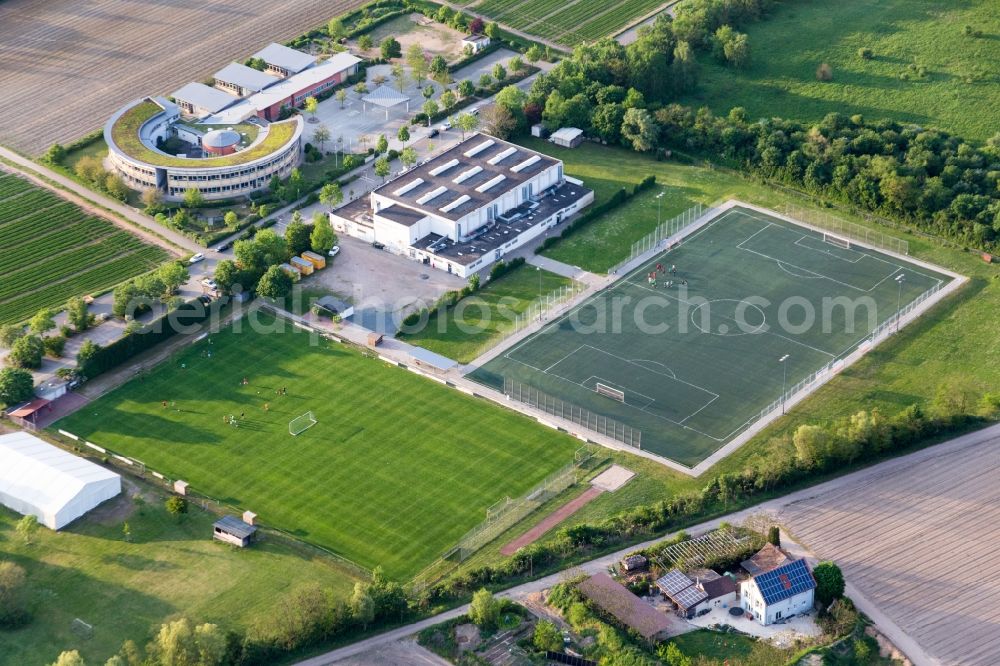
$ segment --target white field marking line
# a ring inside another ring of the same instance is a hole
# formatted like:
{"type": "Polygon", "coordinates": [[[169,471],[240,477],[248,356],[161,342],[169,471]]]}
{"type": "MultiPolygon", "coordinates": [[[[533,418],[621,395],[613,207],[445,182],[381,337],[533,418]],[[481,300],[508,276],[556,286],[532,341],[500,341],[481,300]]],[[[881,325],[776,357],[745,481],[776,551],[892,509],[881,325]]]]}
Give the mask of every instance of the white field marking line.
{"type": "Polygon", "coordinates": [[[797,264],[773,257],[767,254],[748,248],[737,246],[741,250],[749,252],[776,263],[782,263],[786,265],[799,270],[828,280],[843,287],[864,293],[869,293],[886,279],[900,270],[898,266],[888,275],[871,287],[864,289],[841,281],[823,274],[797,265],[797,264]]]}
{"type": "MultiPolygon", "coordinates": [[[[807,244],[801,242],[808,239],[813,239],[813,237],[808,235],[803,235],[793,243],[810,251],[813,251],[828,255],[836,259],[847,263],[856,264],[864,258],[867,254],[848,248],[843,248],[836,246],[843,251],[851,252],[858,256],[853,261],[840,256],[825,249],[811,247],[807,244]]],[[[826,240],[821,242],[829,244],[826,240]]]]}
{"type": "MultiPolygon", "coordinates": [[[[888,264],[895,267],[921,276],[931,281],[942,282],[942,280],[923,273],[915,268],[916,264],[915,263],[907,262],[904,264],[899,264],[882,257],[877,249],[865,247],[862,243],[862,246],[869,252],[860,253],[865,257],[888,264]]],[[[781,225],[768,221],[766,218],[759,217],[760,213],[756,211],[750,212],[747,210],[740,209],[740,212],[746,216],[756,220],[768,223],[769,225],[776,226],[784,230],[793,231],[793,230],[781,225]]],[[[793,224],[800,228],[804,227],[815,233],[821,233],[803,223],[797,223],[793,221],[777,218],[781,221],[789,224],[793,224]]],[[[789,262],[785,262],[793,266],[795,265],[789,262]]],[[[734,208],[729,211],[734,211],[738,209],[734,208]]],[[[831,232],[825,231],[822,233],[833,233],[831,232]]],[[[746,242],[749,238],[743,241],[741,242],[746,242]]],[[[895,273],[890,273],[890,277],[895,273]]],[[[747,248],[739,248],[743,250],[747,248]]],[[[819,252],[821,250],[813,250],[819,252]]],[[[776,261],[778,260],[771,258],[776,261]]],[[[747,250],[752,252],[752,250],[747,250]]]]}
{"type": "MultiPolygon", "coordinates": [[[[566,360],[570,357],[575,354],[586,346],[586,344],[581,344],[577,348],[563,356],[563,357],[552,364],[542,371],[546,374],[550,374],[549,371],[566,360]]],[[[560,376],[558,373],[552,373],[560,376]]]]}
{"type": "Polygon", "coordinates": [[[619,356],[611,352],[588,345],[584,345],[595,351],[610,356],[630,365],[634,365],[654,374],[669,378],[673,380],[687,385],[691,387],[718,398],[719,395],[710,390],[698,385],[675,377],[672,378],[667,375],[648,368],[644,368],[634,363],[630,360],[619,356]]]}
{"type": "Polygon", "coordinates": [[[786,265],[783,261],[777,261],[777,266],[783,271],[787,274],[798,279],[824,279],[822,276],[814,274],[815,275],[804,275],[791,271],[786,265]]]}
{"type": "Polygon", "coordinates": [[[676,373],[666,365],[658,361],[650,359],[633,359],[633,364],[639,365],[642,363],[649,363],[661,366],[666,372],[662,373],[673,378],[676,379],[676,373]]]}
{"type": "Polygon", "coordinates": [[[590,375],[579,384],[585,388],[590,389],[590,380],[596,380],[595,385],[599,383],[618,390],[626,391],[641,397],[650,402],[656,402],[655,398],[648,396],[628,387],[627,385],[620,385],[603,377],[595,375],[590,375]]]}
{"type": "Polygon", "coordinates": [[[713,403],[714,401],[718,399],[718,396],[711,398],[710,401],[694,412],[690,414],[679,422],[683,424],[713,403]]]}

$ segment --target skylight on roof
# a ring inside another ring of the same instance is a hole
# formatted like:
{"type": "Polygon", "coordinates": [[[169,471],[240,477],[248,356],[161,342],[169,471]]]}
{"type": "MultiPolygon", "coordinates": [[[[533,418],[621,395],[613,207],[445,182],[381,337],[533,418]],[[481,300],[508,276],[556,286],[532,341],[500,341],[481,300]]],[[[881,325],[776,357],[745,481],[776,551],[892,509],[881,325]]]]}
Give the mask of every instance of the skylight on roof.
{"type": "Polygon", "coordinates": [[[429,171],[430,175],[435,176],[440,175],[450,169],[459,164],[459,159],[453,159],[448,162],[437,167],[429,171]]]}
{"type": "Polygon", "coordinates": [[[445,206],[440,208],[439,210],[444,213],[450,212],[459,206],[465,203],[471,199],[471,197],[467,195],[462,195],[450,203],[445,206]]]}
{"type": "Polygon", "coordinates": [[[517,173],[541,161],[541,157],[537,155],[533,155],[533,156],[518,164],[512,167],[511,166],[511,171],[517,173]]]}
{"type": "Polygon", "coordinates": [[[471,148],[463,154],[467,157],[472,157],[492,146],[496,143],[493,139],[488,139],[482,142],[471,148]]]}
{"type": "Polygon", "coordinates": [[[439,196],[448,190],[448,187],[441,186],[425,194],[417,199],[417,203],[423,205],[431,201],[439,196]]]}
{"type": "Polygon", "coordinates": [[[510,147],[499,153],[487,161],[490,165],[495,165],[519,151],[516,147],[510,147]]]}
{"type": "Polygon", "coordinates": [[[506,179],[506,175],[500,174],[486,182],[477,187],[475,191],[481,192],[485,192],[491,189],[506,179]]]}
{"type": "Polygon", "coordinates": [[[394,191],[395,196],[400,196],[404,195],[425,182],[422,178],[416,178],[394,191]]]}
{"type": "Polygon", "coordinates": [[[483,171],[483,168],[480,166],[475,166],[458,175],[453,181],[454,183],[459,184],[465,181],[483,171]]]}

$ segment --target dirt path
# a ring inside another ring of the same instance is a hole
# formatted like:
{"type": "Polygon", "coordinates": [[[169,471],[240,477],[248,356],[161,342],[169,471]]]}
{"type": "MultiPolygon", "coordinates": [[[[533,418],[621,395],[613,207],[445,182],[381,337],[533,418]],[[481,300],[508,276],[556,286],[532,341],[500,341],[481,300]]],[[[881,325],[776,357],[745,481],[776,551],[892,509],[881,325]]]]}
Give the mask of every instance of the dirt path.
{"type": "Polygon", "coordinates": [[[561,523],[604,492],[601,488],[590,487],[580,495],[566,503],[547,516],[535,526],[520,536],[503,546],[500,551],[501,555],[506,556],[512,555],[520,548],[535,542],[552,529],[561,523]]]}

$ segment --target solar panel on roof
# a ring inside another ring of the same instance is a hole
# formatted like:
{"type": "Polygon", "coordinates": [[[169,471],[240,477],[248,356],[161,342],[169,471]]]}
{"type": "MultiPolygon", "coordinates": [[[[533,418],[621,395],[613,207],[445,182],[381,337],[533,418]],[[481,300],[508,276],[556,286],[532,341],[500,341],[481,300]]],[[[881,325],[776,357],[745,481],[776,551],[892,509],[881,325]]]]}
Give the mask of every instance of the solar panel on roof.
{"type": "Polygon", "coordinates": [[[678,593],[674,598],[675,602],[679,605],[685,608],[690,608],[707,598],[707,594],[695,586],[691,586],[678,593]]]}
{"type": "Polygon", "coordinates": [[[795,560],[773,570],[757,576],[754,579],[766,603],[775,603],[815,588],[815,582],[804,560],[795,560]]]}
{"type": "Polygon", "coordinates": [[[693,585],[694,581],[678,570],[675,569],[668,572],[655,582],[661,589],[668,594],[674,595],[693,585]]]}

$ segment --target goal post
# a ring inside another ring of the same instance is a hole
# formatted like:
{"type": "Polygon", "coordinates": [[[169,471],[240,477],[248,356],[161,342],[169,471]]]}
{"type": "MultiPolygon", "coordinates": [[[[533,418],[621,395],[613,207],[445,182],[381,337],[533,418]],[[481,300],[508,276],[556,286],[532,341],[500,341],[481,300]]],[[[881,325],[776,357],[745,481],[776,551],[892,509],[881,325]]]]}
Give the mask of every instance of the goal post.
{"type": "Polygon", "coordinates": [[[625,401],[625,396],[623,391],[599,382],[595,386],[595,391],[599,394],[617,401],[624,403],[625,401]]]}
{"type": "Polygon", "coordinates": [[[844,249],[851,249],[851,241],[840,236],[837,236],[827,232],[823,232],[823,241],[837,247],[844,249]]]}
{"type": "Polygon", "coordinates": [[[289,421],[289,434],[295,436],[310,428],[317,423],[316,419],[313,412],[309,411],[289,421]]]}

